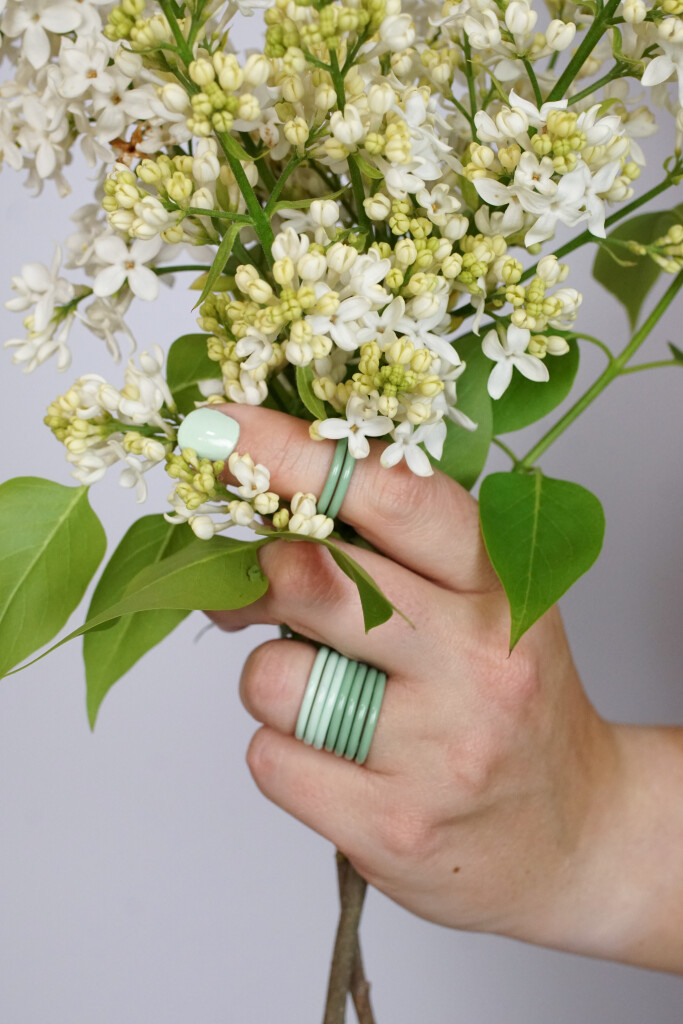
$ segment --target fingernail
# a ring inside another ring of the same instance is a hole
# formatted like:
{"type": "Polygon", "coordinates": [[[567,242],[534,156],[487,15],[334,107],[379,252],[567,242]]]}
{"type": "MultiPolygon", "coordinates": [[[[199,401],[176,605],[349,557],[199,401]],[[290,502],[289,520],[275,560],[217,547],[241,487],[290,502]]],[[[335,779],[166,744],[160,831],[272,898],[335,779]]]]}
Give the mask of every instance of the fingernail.
{"type": "Polygon", "coordinates": [[[194,450],[200,458],[206,458],[212,461],[226,460],[235,448],[240,434],[240,427],[236,420],[214,409],[204,407],[190,412],[183,421],[178,431],[178,442],[180,449],[189,448],[194,450]]]}

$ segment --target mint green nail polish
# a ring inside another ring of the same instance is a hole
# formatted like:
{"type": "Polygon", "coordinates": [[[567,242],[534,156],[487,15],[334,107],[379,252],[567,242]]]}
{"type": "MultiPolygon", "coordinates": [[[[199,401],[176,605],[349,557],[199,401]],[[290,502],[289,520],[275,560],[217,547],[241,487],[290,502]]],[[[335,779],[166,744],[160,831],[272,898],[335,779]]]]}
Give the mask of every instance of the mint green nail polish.
{"type": "Polygon", "coordinates": [[[226,460],[236,447],[240,432],[239,424],[232,418],[214,409],[204,407],[192,411],[185,417],[178,431],[178,442],[180,449],[190,448],[196,451],[198,456],[213,461],[226,460]]]}

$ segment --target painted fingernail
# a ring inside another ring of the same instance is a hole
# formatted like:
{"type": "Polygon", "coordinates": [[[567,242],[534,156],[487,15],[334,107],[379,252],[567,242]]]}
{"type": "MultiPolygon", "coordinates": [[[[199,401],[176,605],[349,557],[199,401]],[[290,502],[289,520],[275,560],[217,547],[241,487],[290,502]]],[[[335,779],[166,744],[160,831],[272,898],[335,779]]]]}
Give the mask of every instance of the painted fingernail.
{"type": "Polygon", "coordinates": [[[204,407],[190,412],[183,421],[178,431],[178,444],[181,449],[192,448],[200,458],[206,458],[212,461],[226,460],[235,448],[240,434],[240,427],[236,420],[214,409],[204,407]]]}

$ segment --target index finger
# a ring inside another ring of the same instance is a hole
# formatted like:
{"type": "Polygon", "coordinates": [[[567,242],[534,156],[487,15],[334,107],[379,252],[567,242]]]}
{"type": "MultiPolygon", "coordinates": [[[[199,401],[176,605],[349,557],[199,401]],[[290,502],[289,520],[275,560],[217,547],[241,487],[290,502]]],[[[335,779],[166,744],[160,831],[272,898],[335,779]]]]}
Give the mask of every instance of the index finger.
{"type": "MultiPolygon", "coordinates": [[[[383,554],[434,582],[454,590],[477,591],[488,590],[497,585],[497,578],[486,553],[479,525],[477,501],[450,477],[437,471],[431,476],[417,478],[403,463],[389,469],[381,467],[379,457],[385,445],[372,441],[367,459],[358,460],[339,516],[383,554]]],[[[239,450],[266,466],[271,472],[271,488],[287,500],[299,490],[320,495],[328,475],[335,446],[333,441],[311,441],[307,422],[278,411],[252,406],[231,403],[212,407],[233,418],[240,424],[239,450]]]]}

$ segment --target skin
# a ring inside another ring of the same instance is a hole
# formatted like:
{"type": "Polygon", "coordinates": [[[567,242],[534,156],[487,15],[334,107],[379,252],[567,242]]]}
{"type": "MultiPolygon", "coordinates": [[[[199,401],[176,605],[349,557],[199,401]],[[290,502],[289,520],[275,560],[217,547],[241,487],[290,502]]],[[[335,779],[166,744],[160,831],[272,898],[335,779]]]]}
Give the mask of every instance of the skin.
{"type": "MultiPolygon", "coordinates": [[[[262,548],[260,561],[270,583],[267,594],[248,608],[211,615],[222,628],[233,631],[254,623],[286,623],[298,633],[384,670],[389,681],[368,759],[362,767],[303,745],[292,736],[316,648],[296,640],[271,640],[254,649],[243,668],[239,691],[246,708],[261,725],[248,748],[247,763],[259,788],[270,800],[336,844],[368,882],[417,916],[450,927],[501,934],[537,944],[683,974],[683,800],[683,729],[626,727],[603,721],[589,702],[575,668],[557,607],[551,609],[508,654],[509,609],[480,537],[476,500],[443,473],[417,480],[403,464],[388,471],[378,465],[383,444],[372,443],[370,457],[357,465],[340,515],[376,548],[378,553],[343,544],[416,628],[397,615],[365,635],[357,591],[320,545],[281,541],[262,548]]],[[[241,423],[239,449],[270,468],[272,488],[285,499],[300,491],[322,492],[335,442],[311,442],[307,423],[267,409],[231,405],[218,408],[241,423]]]]}

